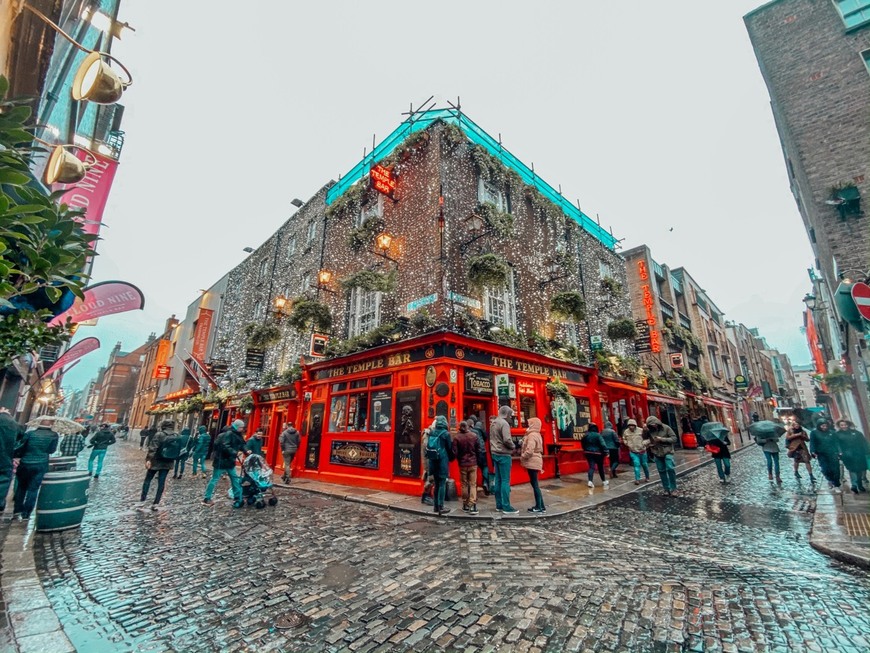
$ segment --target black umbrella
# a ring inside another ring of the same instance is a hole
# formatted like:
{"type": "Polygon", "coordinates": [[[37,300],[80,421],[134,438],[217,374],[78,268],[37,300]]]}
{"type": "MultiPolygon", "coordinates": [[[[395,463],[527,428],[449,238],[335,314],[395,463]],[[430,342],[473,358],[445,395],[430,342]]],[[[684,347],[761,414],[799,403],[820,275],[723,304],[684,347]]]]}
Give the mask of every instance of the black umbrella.
{"type": "Polygon", "coordinates": [[[719,446],[728,444],[730,429],[720,422],[707,422],[700,428],[702,441],[708,444],[713,444],[719,446]]]}
{"type": "Polygon", "coordinates": [[[764,441],[769,440],[776,440],[787,431],[784,426],[775,422],[768,420],[764,420],[752,423],[749,427],[750,434],[758,440],[764,441]]]}

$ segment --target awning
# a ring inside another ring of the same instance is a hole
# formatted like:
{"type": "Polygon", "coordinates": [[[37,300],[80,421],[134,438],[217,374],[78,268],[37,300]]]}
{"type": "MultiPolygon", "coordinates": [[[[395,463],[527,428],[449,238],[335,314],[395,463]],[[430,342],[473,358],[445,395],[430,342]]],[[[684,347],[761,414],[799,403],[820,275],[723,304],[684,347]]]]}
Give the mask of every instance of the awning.
{"type": "Polygon", "coordinates": [[[641,386],[637,386],[628,383],[607,379],[601,379],[601,384],[609,388],[629,391],[631,392],[644,394],[647,392],[645,388],[641,386]]]}
{"type": "Polygon", "coordinates": [[[660,395],[655,393],[647,393],[647,400],[656,402],[661,403],[675,405],[682,405],[683,403],[680,399],[664,395],[660,395]]]}
{"type": "Polygon", "coordinates": [[[722,407],[733,408],[734,404],[704,396],[692,394],[693,393],[685,393],[687,397],[693,398],[705,404],[712,406],[722,407]]]}

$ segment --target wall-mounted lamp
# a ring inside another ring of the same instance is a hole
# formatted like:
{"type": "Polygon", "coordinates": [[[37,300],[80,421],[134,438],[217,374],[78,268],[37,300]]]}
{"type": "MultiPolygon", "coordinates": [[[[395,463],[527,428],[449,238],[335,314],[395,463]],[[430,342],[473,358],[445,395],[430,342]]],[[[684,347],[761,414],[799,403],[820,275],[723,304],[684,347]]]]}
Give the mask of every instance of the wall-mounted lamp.
{"type": "Polygon", "coordinates": [[[312,287],[318,291],[322,290],[333,294],[337,294],[335,291],[327,287],[332,280],[334,275],[333,272],[327,269],[322,269],[318,271],[317,278],[317,285],[312,287]]]}
{"type": "MultiPolygon", "coordinates": [[[[97,161],[96,157],[88,150],[75,145],[55,145],[52,150],[44,171],[43,178],[46,185],[50,186],[55,183],[66,184],[73,184],[82,180],[97,161]],[[72,149],[81,149],[91,160],[82,161],[70,151],[72,149]]],[[[49,144],[39,140],[45,144],[49,144]]]]}
{"type": "Polygon", "coordinates": [[[557,281],[564,280],[570,276],[569,272],[558,264],[555,260],[549,264],[547,270],[548,276],[546,279],[539,281],[539,289],[543,289],[548,285],[557,281]]]}
{"type": "Polygon", "coordinates": [[[392,243],[393,237],[390,233],[383,232],[376,237],[376,245],[379,251],[374,251],[374,253],[381,257],[394,263],[395,263],[397,270],[399,266],[399,262],[395,259],[391,257],[387,253],[392,243]]]}
{"type": "Polygon", "coordinates": [[[119,61],[108,53],[93,51],[81,45],[50,19],[40,11],[25,3],[23,7],[28,10],[50,26],[80,50],[89,54],[80,65],[73,79],[72,90],[72,97],[76,100],[84,100],[100,104],[113,104],[120,99],[125,89],[132,84],[133,80],[129,70],[119,61]],[[123,71],[127,77],[126,81],[122,80],[116,72],[106,63],[104,59],[115,62],[123,71]]]}
{"type": "Polygon", "coordinates": [[[289,314],[292,309],[292,301],[283,295],[277,295],[273,301],[273,305],[275,316],[276,318],[280,318],[289,314]]]}
{"type": "Polygon", "coordinates": [[[251,253],[255,250],[251,247],[244,247],[242,251],[243,251],[247,253],[251,253]]]}
{"type": "Polygon", "coordinates": [[[466,228],[472,237],[469,240],[460,244],[460,253],[464,255],[469,247],[475,242],[481,238],[490,234],[492,230],[486,228],[487,224],[481,217],[473,212],[465,221],[466,228]]]}
{"type": "Polygon", "coordinates": [[[856,277],[865,283],[870,282],[870,271],[866,271],[858,269],[846,269],[839,272],[839,279],[843,282],[848,284],[853,282],[856,277]],[[857,271],[858,275],[854,277],[850,276],[850,273],[856,273],[857,271]]]}
{"type": "Polygon", "coordinates": [[[289,203],[294,206],[298,208],[302,207],[305,203],[303,201],[297,198],[295,198],[289,203]]]}

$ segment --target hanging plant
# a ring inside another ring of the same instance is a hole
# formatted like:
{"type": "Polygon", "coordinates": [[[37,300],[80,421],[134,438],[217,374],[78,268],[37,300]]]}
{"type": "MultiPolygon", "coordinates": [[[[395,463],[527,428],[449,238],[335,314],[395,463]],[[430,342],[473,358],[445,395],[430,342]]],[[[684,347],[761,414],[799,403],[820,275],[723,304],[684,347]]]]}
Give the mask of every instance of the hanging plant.
{"type": "Polygon", "coordinates": [[[484,180],[494,184],[498,184],[504,182],[505,176],[506,168],[499,160],[490,154],[486,149],[479,145],[475,145],[471,150],[471,154],[472,160],[480,175],[484,180]]]}
{"type": "Polygon", "coordinates": [[[508,237],[513,234],[514,220],[514,216],[509,213],[501,211],[494,205],[488,202],[480,202],[475,210],[475,214],[483,220],[489,227],[492,233],[501,238],[508,237]]]}
{"type": "Polygon", "coordinates": [[[203,409],[204,403],[202,395],[196,395],[188,400],[185,412],[190,413],[194,413],[201,412],[203,409]]]}
{"type": "Polygon", "coordinates": [[[434,330],[438,325],[434,317],[429,313],[427,309],[423,308],[415,312],[410,319],[410,326],[415,330],[417,334],[422,334],[434,330]]]}
{"type": "Polygon", "coordinates": [[[264,324],[252,323],[245,327],[244,332],[247,339],[247,343],[249,347],[259,349],[267,349],[280,341],[282,336],[281,330],[275,324],[269,323],[264,324]]]}
{"type": "Polygon", "coordinates": [[[602,289],[613,297],[616,297],[620,295],[622,291],[622,285],[618,281],[611,277],[604,277],[601,281],[601,285],[602,289]]]}
{"type": "Polygon", "coordinates": [[[260,380],[261,387],[271,387],[275,385],[278,379],[278,374],[276,368],[270,368],[264,372],[260,380]]]}
{"type": "Polygon", "coordinates": [[[468,278],[472,288],[479,291],[486,287],[499,288],[507,287],[511,272],[510,267],[505,260],[493,254],[485,254],[469,259],[468,278]]]}
{"type": "Polygon", "coordinates": [[[245,395],[241,400],[239,406],[239,410],[244,413],[247,414],[253,411],[254,407],[254,401],[252,395],[245,395]]]}
{"type": "Polygon", "coordinates": [[[297,298],[293,304],[293,310],[287,318],[288,324],[299,333],[303,333],[313,328],[317,331],[322,333],[329,332],[332,326],[332,317],[328,307],[319,301],[302,298],[297,298]]]}
{"type": "Polygon", "coordinates": [[[397,270],[392,270],[387,273],[383,273],[372,270],[361,270],[342,279],[341,285],[344,289],[349,290],[353,288],[359,288],[367,291],[390,292],[395,290],[397,282],[397,270]]]}
{"type": "Polygon", "coordinates": [[[361,205],[363,196],[368,191],[368,180],[367,178],[356,183],[349,188],[326,209],[325,214],[327,218],[343,214],[346,209],[351,208],[355,211],[358,211],[361,205]]]}
{"type": "Polygon", "coordinates": [[[607,331],[608,337],[615,340],[622,339],[634,339],[637,335],[637,329],[633,320],[629,318],[621,318],[609,323],[607,327],[607,331]]]}
{"type": "Polygon", "coordinates": [[[849,391],[851,388],[851,376],[839,368],[833,368],[829,373],[823,376],[822,381],[827,386],[829,393],[836,393],[849,391]]]}
{"type": "Polygon", "coordinates": [[[363,221],[359,227],[350,231],[347,238],[347,244],[354,252],[359,252],[369,248],[375,240],[376,236],[385,229],[385,222],[380,217],[372,216],[363,221]]]}
{"type": "Polygon", "coordinates": [[[288,385],[294,383],[302,378],[302,370],[300,365],[296,364],[286,370],[279,375],[277,380],[282,385],[288,385]]]}
{"type": "Polygon", "coordinates": [[[578,323],[586,319],[586,306],[582,294],[576,291],[565,291],[555,294],[550,301],[550,310],[554,316],[560,319],[568,320],[578,323]]]}
{"type": "Polygon", "coordinates": [[[442,137],[448,146],[453,147],[465,142],[468,140],[463,131],[458,125],[447,123],[445,123],[442,132],[442,137]]]}
{"type": "Polygon", "coordinates": [[[676,397],[679,390],[677,383],[665,377],[658,377],[649,379],[649,388],[669,396],[676,397]]]}
{"type": "Polygon", "coordinates": [[[557,376],[553,381],[546,383],[546,392],[554,398],[560,398],[567,403],[571,398],[570,390],[567,385],[560,380],[557,376]]]}

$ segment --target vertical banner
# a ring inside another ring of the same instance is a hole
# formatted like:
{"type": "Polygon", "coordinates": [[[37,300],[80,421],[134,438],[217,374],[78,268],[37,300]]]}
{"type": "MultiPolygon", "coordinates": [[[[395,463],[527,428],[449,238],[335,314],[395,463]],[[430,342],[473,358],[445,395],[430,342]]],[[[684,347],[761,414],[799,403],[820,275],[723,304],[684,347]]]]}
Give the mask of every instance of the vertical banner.
{"type": "Polygon", "coordinates": [[[194,333],[194,338],[192,351],[192,355],[199,361],[205,360],[214,310],[200,308],[198,317],[194,333]]]}
{"type": "Polygon", "coordinates": [[[421,473],[421,394],[420,390],[398,391],[395,396],[396,410],[396,426],[394,432],[394,475],[415,478],[419,478],[421,473]]]}
{"type": "MultiPolygon", "coordinates": [[[[65,190],[58,203],[64,203],[75,209],[84,209],[84,214],[81,220],[83,231],[89,234],[99,234],[102,218],[118,165],[116,160],[77,148],[74,153],[81,161],[88,161],[90,154],[96,159],[96,163],[89,169],[82,180],[73,185],[53,184],[52,191],[65,190]]],[[[93,249],[96,241],[90,245],[93,249]]]]}
{"type": "Polygon", "coordinates": [[[167,339],[161,339],[157,344],[157,350],[155,358],[155,364],[153,374],[153,378],[159,379],[162,378],[168,378],[168,369],[166,363],[167,363],[169,356],[170,341],[167,339]],[[166,374],[166,376],[161,376],[162,372],[166,374]],[[167,368],[165,372],[163,368],[167,368]]]}

